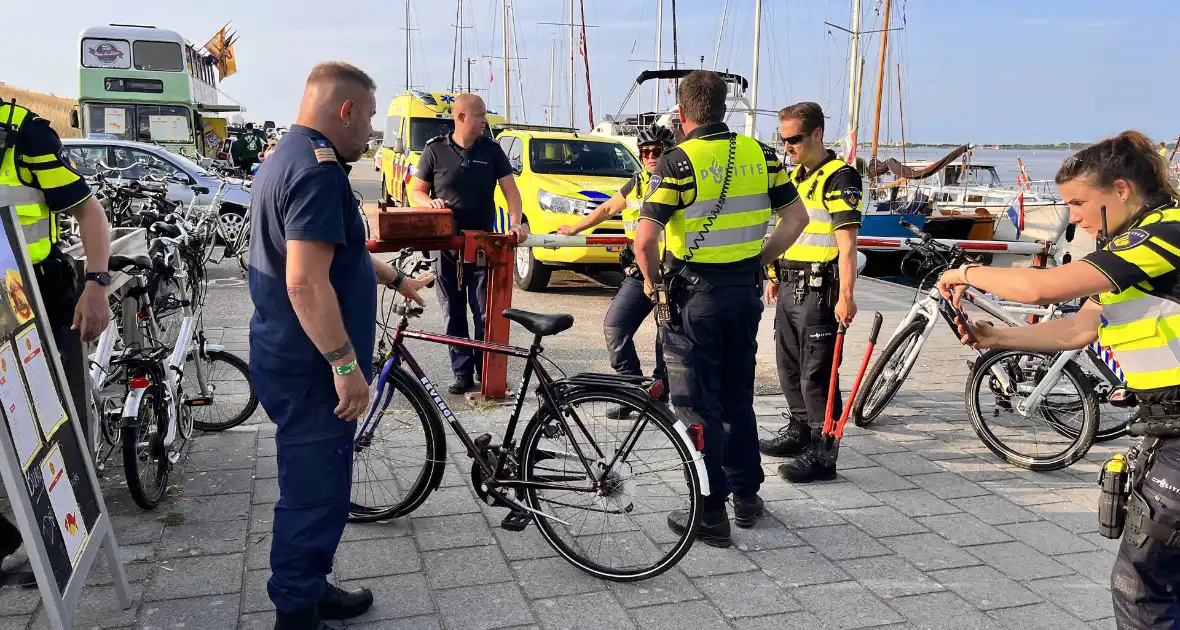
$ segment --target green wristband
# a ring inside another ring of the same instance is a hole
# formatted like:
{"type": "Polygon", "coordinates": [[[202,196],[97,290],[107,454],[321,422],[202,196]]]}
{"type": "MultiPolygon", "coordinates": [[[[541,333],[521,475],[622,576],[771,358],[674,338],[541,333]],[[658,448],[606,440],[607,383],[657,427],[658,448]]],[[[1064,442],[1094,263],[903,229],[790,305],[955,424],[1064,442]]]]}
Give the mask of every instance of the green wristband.
{"type": "Polygon", "coordinates": [[[342,365],[333,366],[333,370],[336,375],[347,375],[353,372],[359,368],[358,362],[354,359],[342,365]]]}

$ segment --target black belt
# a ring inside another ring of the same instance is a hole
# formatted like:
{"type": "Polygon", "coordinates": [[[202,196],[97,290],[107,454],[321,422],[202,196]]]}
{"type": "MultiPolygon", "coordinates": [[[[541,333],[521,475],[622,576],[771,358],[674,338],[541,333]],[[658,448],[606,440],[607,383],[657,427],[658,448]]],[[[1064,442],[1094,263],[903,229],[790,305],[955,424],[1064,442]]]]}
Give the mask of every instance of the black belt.
{"type": "Polygon", "coordinates": [[[799,270],[810,271],[812,264],[818,264],[825,268],[834,266],[835,260],[817,263],[798,261],[783,259],[776,260],[778,270],[799,270]]]}

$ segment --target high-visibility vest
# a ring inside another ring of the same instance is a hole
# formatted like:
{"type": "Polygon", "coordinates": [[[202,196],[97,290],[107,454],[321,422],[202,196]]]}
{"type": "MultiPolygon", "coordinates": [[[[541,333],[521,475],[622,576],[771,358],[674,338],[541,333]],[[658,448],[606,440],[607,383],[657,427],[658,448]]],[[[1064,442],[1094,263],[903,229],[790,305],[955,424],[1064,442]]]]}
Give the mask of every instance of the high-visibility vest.
{"type": "Polygon", "coordinates": [[[692,138],[678,145],[687,157],[693,176],[679,180],[666,176],[660,185],[682,185],[695,181],[696,194],[694,200],[684,208],[676,211],[665,227],[666,248],[678,259],[695,263],[727,263],[745,260],[759,256],[772,212],[766,158],[761,144],[748,136],[737,135],[733,164],[729,164],[729,138],[722,136],[718,139],[692,138]],[[718,213],[717,206],[727,168],[732,169],[725,202],[718,213]],[[715,218],[710,222],[709,218],[716,212],[715,218]]]}
{"type": "MultiPolygon", "coordinates": [[[[1147,293],[1152,288],[1141,282],[1118,293],[1103,292],[1099,297],[1102,308],[1102,320],[1099,330],[1099,341],[1112,349],[1126,379],[1127,386],[1135,390],[1148,390],[1169,387],[1180,386],[1180,303],[1147,293]]],[[[1146,246],[1120,251],[1120,246],[1134,245],[1135,231],[1131,230],[1112,240],[1106,247],[1125,261],[1138,266],[1157,265],[1160,254],[1146,246]]],[[[1180,222],[1180,208],[1165,208],[1150,213],[1134,227],[1161,222],[1180,222]]],[[[1153,245],[1180,257],[1180,244],[1167,243],[1157,236],[1146,236],[1153,245]]]]}
{"type": "MultiPolygon", "coordinates": [[[[837,259],[839,252],[825,190],[829,179],[844,168],[851,168],[847,163],[839,159],[831,159],[798,180],[791,178],[809,215],[809,222],[803,232],[795,242],[780,258],[792,261],[825,263],[837,259]]],[[[832,194],[839,195],[841,191],[836,191],[832,194]]]]}
{"type": "Polygon", "coordinates": [[[640,172],[637,184],[633,186],[629,194],[626,198],[626,204],[622,213],[622,218],[625,234],[628,238],[634,241],[644,197],[649,185],[651,173],[646,170],[640,172]]]}
{"type": "MultiPolygon", "coordinates": [[[[56,222],[42,194],[38,190],[35,200],[15,206],[27,246],[28,253],[33,264],[41,263],[49,254],[52,246],[59,238],[56,222]]],[[[8,136],[9,147],[4,151],[0,165],[0,186],[22,188],[29,186],[35,180],[29,170],[16,164],[16,133],[22,123],[30,113],[26,108],[7,103],[0,105],[0,123],[7,123],[11,109],[11,130],[8,136]]],[[[25,190],[20,193],[23,197],[33,197],[25,190]]]]}

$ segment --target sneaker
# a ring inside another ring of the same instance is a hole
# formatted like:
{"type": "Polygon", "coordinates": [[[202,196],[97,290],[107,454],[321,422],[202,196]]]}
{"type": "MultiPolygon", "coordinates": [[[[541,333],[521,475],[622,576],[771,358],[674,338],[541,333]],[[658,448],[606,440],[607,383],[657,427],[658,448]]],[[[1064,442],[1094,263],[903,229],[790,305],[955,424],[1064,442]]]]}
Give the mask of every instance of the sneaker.
{"type": "MultiPolygon", "coordinates": [[[[731,546],[732,542],[730,524],[726,508],[722,507],[718,510],[704,512],[696,535],[696,539],[713,547],[724,548],[731,546]]],[[[688,525],[688,514],[684,511],[672,511],[667,518],[667,524],[670,530],[678,535],[683,535],[688,525]]]]}
{"type": "Polygon", "coordinates": [[[800,455],[787,463],[779,465],[778,472],[783,479],[793,483],[808,483],[814,481],[828,481],[836,479],[836,458],[834,454],[827,453],[817,445],[812,444],[800,455]]]}
{"type": "Polygon", "coordinates": [[[762,517],[765,513],[764,506],[764,502],[756,493],[750,497],[746,498],[742,498],[734,495],[733,499],[734,505],[734,524],[741,528],[747,529],[753,527],[758,518],[762,517]]]}
{"type": "Polygon", "coordinates": [[[770,456],[781,457],[795,456],[803,453],[812,440],[812,431],[808,424],[783,414],[788,423],[779,430],[777,435],[771,439],[759,441],[759,451],[763,454],[770,456]]]}
{"type": "Polygon", "coordinates": [[[455,381],[448,387],[448,392],[454,395],[459,395],[477,390],[472,375],[466,375],[464,376],[457,376],[455,381]]]}
{"type": "Polygon", "coordinates": [[[372,605],[374,600],[372,591],[364,587],[347,591],[329,583],[325,592],[317,605],[320,618],[330,620],[341,620],[355,618],[367,612],[372,605]]]}

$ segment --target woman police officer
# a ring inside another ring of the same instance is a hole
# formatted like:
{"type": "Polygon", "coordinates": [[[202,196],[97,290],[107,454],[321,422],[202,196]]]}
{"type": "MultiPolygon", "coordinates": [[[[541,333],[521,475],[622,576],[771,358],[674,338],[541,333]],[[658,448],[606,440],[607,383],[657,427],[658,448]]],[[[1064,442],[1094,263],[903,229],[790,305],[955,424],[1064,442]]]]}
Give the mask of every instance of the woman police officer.
{"type": "Polygon", "coordinates": [[[1081,348],[1097,339],[1112,349],[1139,404],[1140,417],[1129,427],[1132,435],[1144,436],[1126,515],[1126,530],[1111,577],[1116,622],[1120,629],[1172,628],[1180,626],[1180,543],[1180,529],[1180,400],[1180,270],[1180,198],[1154,145],[1142,133],[1128,131],[1082,150],[1064,162],[1055,179],[1071,213],[1070,220],[1097,238],[1100,248],[1082,260],[1051,269],[1000,269],[972,266],[946,271],[939,281],[939,290],[957,304],[967,285],[1020,302],[1047,304],[1079,298],[1090,298],[1076,316],[1022,327],[994,327],[985,323],[959,323],[963,342],[978,348],[1013,348],[1046,353],[1081,348]]]}
{"type": "MultiPolygon", "coordinates": [[[[642,376],[642,371],[633,338],[643,321],[653,310],[654,304],[644,291],[643,277],[629,244],[620,257],[625,277],[612,301],[604,319],[604,330],[611,366],[621,375],[642,376]]],[[[634,240],[642,201],[649,189],[650,178],[662,154],[675,146],[674,134],[666,127],[651,125],[640,130],[637,140],[643,170],[626,183],[619,192],[573,226],[562,226],[557,229],[558,234],[574,235],[593,227],[621,212],[626,236],[634,240]]],[[[662,353],[662,344],[657,331],[654,377],[664,382],[666,393],[667,373],[662,353]]],[[[614,417],[626,412],[620,408],[608,410],[608,417],[614,417]]]]}

